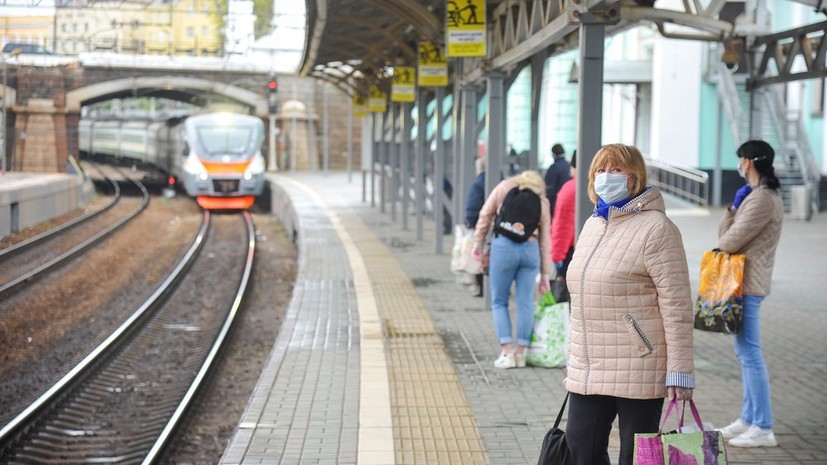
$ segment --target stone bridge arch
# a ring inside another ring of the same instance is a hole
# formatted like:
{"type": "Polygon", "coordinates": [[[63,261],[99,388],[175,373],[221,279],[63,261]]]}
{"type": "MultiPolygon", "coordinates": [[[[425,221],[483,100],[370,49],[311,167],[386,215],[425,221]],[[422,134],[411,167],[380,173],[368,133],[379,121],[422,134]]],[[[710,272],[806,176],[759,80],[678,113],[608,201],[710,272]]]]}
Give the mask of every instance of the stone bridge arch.
{"type": "Polygon", "coordinates": [[[144,76],[121,78],[90,84],[66,91],[65,109],[68,114],[80,113],[81,106],[88,104],[120,97],[133,97],[136,93],[151,92],[158,94],[165,94],[172,99],[187,100],[184,96],[196,96],[209,94],[224,97],[248,107],[254,115],[264,118],[268,115],[266,98],[260,94],[234,85],[201,78],[169,75],[170,76],[144,76]]]}

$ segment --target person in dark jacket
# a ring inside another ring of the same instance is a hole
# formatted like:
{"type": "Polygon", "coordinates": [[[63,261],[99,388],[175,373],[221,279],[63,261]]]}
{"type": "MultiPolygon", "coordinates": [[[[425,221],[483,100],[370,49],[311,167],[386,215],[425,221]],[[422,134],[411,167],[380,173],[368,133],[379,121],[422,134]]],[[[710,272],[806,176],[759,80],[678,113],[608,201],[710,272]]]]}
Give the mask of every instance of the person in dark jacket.
{"type": "Polygon", "coordinates": [[[571,179],[570,166],[565,157],[565,151],[562,145],[558,143],[553,145],[552,152],[554,159],[553,164],[550,165],[545,175],[546,195],[549,201],[551,218],[553,218],[555,205],[557,194],[564,183],[571,179]]]}
{"type": "Polygon", "coordinates": [[[466,215],[465,213],[466,225],[469,229],[474,229],[479,216],[479,212],[485,200],[485,157],[478,157],[475,163],[477,177],[471,186],[466,199],[465,205],[466,215]]]}
{"type": "MultiPolygon", "coordinates": [[[[484,155],[476,159],[475,165],[477,177],[471,186],[466,199],[465,206],[465,222],[467,227],[472,230],[475,229],[479,214],[485,200],[485,179],[486,161],[484,155]]],[[[477,291],[475,296],[479,297],[483,297],[483,273],[476,274],[477,291]]]]}

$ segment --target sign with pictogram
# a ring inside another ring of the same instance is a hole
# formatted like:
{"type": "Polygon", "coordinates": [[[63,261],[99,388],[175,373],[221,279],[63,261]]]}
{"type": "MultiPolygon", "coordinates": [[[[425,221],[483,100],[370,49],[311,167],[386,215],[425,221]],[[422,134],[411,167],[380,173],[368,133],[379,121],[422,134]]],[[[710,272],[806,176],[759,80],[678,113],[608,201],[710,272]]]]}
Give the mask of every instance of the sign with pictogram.
{"type": "Polygon", "coordinates": [[[447,60],[444,54],[443,47],[430,42],[421,42],[418,47],[419,54],[418,61],[418,72],[417,74],[419,86],[448,86],[448,73],[447,60]]]}
{"type": "Polygon", "coordinates": [[[387,107],[387,96],[385,92],[380,89],[377,85],[371,85],[370,92],[369,91],[368,110],[371,112],[385,112],[387,107]]]}
{"type": "Polygon", "coordinates": [[[359,116],[366,116],[368,113],[368,104],[367,99],[365,95],[356,92],[353,96],[353,115],[358,117],[359,116]]]}
{"type": "Polygon", "coordinates": [[[486,57],[486,0],[446,0],[446,40],[448,57],[486,57]]]}
{"type": "Polygon", "coordinates": [[[391,101],[396,102],[415,102],[415,67],[399,66],[394,68],[392,84],[391,101]]]}

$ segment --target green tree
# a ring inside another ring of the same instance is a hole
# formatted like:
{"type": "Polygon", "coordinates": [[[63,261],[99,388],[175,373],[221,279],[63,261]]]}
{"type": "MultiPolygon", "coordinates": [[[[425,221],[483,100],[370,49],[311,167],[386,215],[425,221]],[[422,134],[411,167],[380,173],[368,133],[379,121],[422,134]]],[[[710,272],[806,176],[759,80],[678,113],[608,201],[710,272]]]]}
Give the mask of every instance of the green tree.
{"type": "Polygon", "coordinates": [[[256,16],[255,25],[255,38],[257,39],[270,33],[271,31],[271,24],[273,16],[273,7],[274,3],[273,0],[254,0],[253,12],[256,16]]]}

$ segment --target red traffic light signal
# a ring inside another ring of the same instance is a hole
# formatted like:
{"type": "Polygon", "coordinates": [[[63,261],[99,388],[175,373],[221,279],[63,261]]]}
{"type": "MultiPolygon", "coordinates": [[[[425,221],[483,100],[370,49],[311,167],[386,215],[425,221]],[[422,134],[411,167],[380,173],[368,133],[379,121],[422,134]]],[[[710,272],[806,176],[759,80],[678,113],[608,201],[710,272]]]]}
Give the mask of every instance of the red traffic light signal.
{"type": "Polygon", "coordinates": [[[277,92],[278,88],[278,84],[276,80],[274,79],[270,79],[272,80],[269,80],[267,85],[269,92],[277,92]]]}

